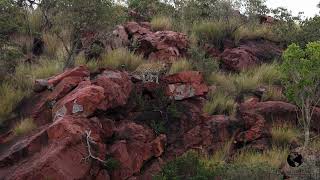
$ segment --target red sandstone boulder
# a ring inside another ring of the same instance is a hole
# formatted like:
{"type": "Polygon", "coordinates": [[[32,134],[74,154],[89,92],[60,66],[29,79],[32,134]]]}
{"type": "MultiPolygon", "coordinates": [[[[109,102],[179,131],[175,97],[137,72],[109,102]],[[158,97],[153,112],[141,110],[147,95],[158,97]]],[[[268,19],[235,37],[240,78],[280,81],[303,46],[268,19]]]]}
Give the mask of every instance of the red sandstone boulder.
{"type": "Polygon", "coordinates": [[[43,91],[48,88],[51,89],[64,79],[68,77],[72,77],[75,79],[82,79],[90,76],[90,73],[87,68],[83,66],[80,66],[73,69],[69,69],[62,73],[56,76],[50,78],[46,80],[47,79],[40,79],[35,81],[35,85],[34,90],[35,92],[39,92],[43,91]]]}
{"type": "Polygon", "coordinates": [[[83,66],[80,66],[73,69],[69,69],[64,72],[63,73],[48,79],[48,83],[50,86],[54,86],[56,85],[65,78],[68,77],[89,77],[90,73],[87,68],[83,66]]]}
{"type": "Polygon", "coordinates": [[[65,116],[65,117],[57,119],[52,125],[43,127],[36,133],[24,139],[19,141],[14,145],[4,154],[0,158],[0,177],[7,179],[22,179],[39,180],[47,178],[58,179],[79,179],[98,176],[100,173],[94,174],[89,173],[92,171],[98,172],[98,168],[90,165],[89,162],[82,161],[83,158],[87,156],[88,152],[83,136],[86,130],[91,130],[92,134],[91,136],[95,143],[95,150],[99,152],[98,156],[103,159],[106,152],[105,145],[101,143],[102,141],[101,135],[103,132],[99,125],[93,122],[88,119],[69,116],[65,116]]]}
{"type": "Polygon", "coordinates": [[[156,138],[154,134],[150,129],[134,123],[130,122],[121,122],[117,125],[118,127],[115,132],[115,137],[120,140],[116,141],[108,150],[109,154],[120,162],[120,168],[116,169],[111,175],[112,179],[126,179],[134,174],[139,172],[142,167],[144,163],[153,157],[157,157],[161,156],[164,151],[164,147],[166,142],[166,138],[164,134],[156,138]]]}
{"type": "Polygon", "coordinates": [[[253,40],[244,40],[240,42],[239,47],[235,48],[226,48],[224,52],[221,55],[221,60],[224,68],[228,70],[235,71],[239,72],[239,71],[247,69],[253,67],[262,63],[271,62],[275,59],[281,57],[282,52],[282,48],[274,42],[273,42],[266,40],[260,39],[257,39],[253,40]]]}
{"type": "Polygon", "coordinates": [[[257,65],[259,60],[258,60],[256,56],[250,52],[240,47],[232,49],[227,49],[221,54],[222,64],[223,62],[223,67],[228,70],[235,71],[240,72],[238,71],[244,70],[257,65]]]}
{"type": "Polygon", "coordinates": [[[67,115],[76,115],[84,117],[87,117],[91,115],[98,109],[100,104],[101,104],[105,97],[104,94],[104,90],[102,87],[94,85],[88,85],[84,87],[80,87],[80,86],[71,92],[66,96],[60,100],[54,105],[52,113],[54,118],[53,119],[67,115]]]}
{"type": "Polygon", "coordinates": [[[117,71],[113,71],[105,70],[102,74],[98,75],[95,81],[95,84],[101,87],[103,87],[104,91],[104,98],[102,102],[99,107],[99,109],[103,110],[107,110],[111,108],[116,108],[114,107],[122,106],[126,104],[132,89],[132,83],[129,78],[128,74],[123,72],[117,71]]]}
{"type": "Polygon", "coordinates": [[[136,48],[136,52],[143,54],[146,58],[161,60],[169,61],[176,58],[185,57],[187,52],[189,42],[188,41],[186,34],[170,31],[163,31],[153,32],[148,28],[135,22],[130,22],[125,25],[126,30],[133,41],[137,43],[138,47],[136,48]]]}
{"type": "Polygon", "coordinates": [[[176,100],[181,100],[197,96],[204,96],[209,90],[208,86],[204,83],[202,74],[200,72],[194,71],[185,71],[187,72],[183,72],[167,76],[164,79],[167,84],[168,84],[167,89],[166,91],[168,95],[172,97],[176,100]]]}

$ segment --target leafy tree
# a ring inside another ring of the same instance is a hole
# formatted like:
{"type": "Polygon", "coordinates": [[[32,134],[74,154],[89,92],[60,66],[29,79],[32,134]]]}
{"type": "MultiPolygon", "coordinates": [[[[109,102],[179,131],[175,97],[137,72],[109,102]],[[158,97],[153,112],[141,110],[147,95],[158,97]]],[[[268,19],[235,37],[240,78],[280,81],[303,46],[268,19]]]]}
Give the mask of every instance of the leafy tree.
{"type": "Polygon", "coordinates": [[[315,16],[315,17],[307,19],[301,23],[301,30],[298,37],[298,42],[303,46],[304,46],[309,42],[315,41],[319,41],[320,39],[320,16],[315,16]]]}
{"type": "Polygon", "coordinates": [[[266,3],[266,0],[240,0],[240,5],[242,1],[242,6],[243,6],[245,10],[245,14],[249,16],[249,18],[256,18],[257,15],[263,15],[268,14],[270,10],[268,8],[265,3],[266,3]]]}
{"type": "Polygon", "coordinates": [[[74,61],[75,55],[81,45],[81,40],[80,42],[81,35],[85,32],[96,32],[100,30],[108,30],[108,28],[112,27],[122,20],[119,16],[119,7],[111,0],[92,0],[88,1],[76,0],[54,0],[50,1],[43,1],[39,8],[43,9],[45,16],[46,20],[51,27],[51,29],[63,43],[67,54],[65,68],[69,68],[74,66],[74,61]],[[67,29],[69,32],[69,37],[65,38],[63,35],[67,29]]]}
{"type": "Polygon", "coordinates": [[[297,41],[298,40],[298,36],[301,30],[298,24],[301,20],[301,19],[300,15],[303,13],[301,13],[297,16],[293,16],[291,12],[289,12],[286,8],[278,7],[280,8],[272,9],[271,11],[274,17],[274,18],[278,20],[273,27],[273,32],[280,38],[278,39],[286,44],[290,44],[297,41]]]}
{"type": "Polygon", "coordinates": [[[305,141],[304,143],[305,147],[308,145],[310,137],[310,125],[311,121],[315,108],[319,104],[320,98],[320,42],[312,42],[307,44],[306,50],[300,48],[298,45],[294,44],[290,45],[283,55],[284,61],[281,67],[284,77],[283,83],[286,89],[286,95],[288,99],[296,104],[299,109],[300,113],[300,117],[299,118],[302,122],[304,130],[305,136],[305,141]]]}
{"type": "Polygon", "coordinates": [[[3,43],[7,43],[8,37],[12,34],[19,31],[22,26],[23,28],[23,18],[22,20],[23,15],[20,9],[13,1],[9,0],[0,0],[0,48],[5,44],[3,43]]]}

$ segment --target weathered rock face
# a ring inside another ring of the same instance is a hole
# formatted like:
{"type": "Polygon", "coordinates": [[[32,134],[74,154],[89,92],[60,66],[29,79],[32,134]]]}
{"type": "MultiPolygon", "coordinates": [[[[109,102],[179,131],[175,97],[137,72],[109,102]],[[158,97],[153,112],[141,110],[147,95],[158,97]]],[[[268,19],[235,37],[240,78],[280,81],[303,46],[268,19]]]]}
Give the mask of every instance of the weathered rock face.
{"type": "Polygon", "coordinates": [[[99,109],[103,110],[107,110],[111,108],[115,108],[116,107],[125,105],[128,99],[132,89],[132,82],[131,82],[127,73],[116,71],[114,71],[106,70],[101,73],[103,74],[98,75],[95,81],[95,84],[99,86],[104,88],[104,99],[99,107],[99,109]]]}
{"type": "Polygon", "coordinates": [[[64,116],[63,118],[59,118],[52,124],[44,128],[37,133],[14,145],[8,153],[0,157],[0,176],[6,179],[31,179],[33,180],[49,178],[56,179],[79,179],[91,177],[101,176],[101,179],[125,179],[132,176],[135,173],[139,172],[144,163],[154,157],[158,157],[162,155],[166,141],[166,135],[161,135],[156,137],[150,129],[134,123],[122,123],[115,126],[109,123],[114,128],[109,130],[112,134],[107,134],[103,128],[104,120],[102,122],[91,119],[82,118],[71,116],[64,116]],[[100,159],[104,160],[106,154],[111,156],[121,164],[114,173],[103,170],[100,163],[89,158],[87,162],[83,160],[88,154],[88,148],[84,137],[84,132],[91,130],[91,138],[96,144],[91,144],[92,150],[100,159]],[[104,143],[106,138],[110,138],[114,133],[114,138],[119,139],[108,146],[104,143]]]}
{"type": "Polygon", "coordinates": [[[156,138],[151,129],[142,126],[131,122],[127,122],[123,121],[118,126],[115,132],[115,136],[119,139],[113,143],[108,151],[111,156],[119,160],[120,164],[120,168],[111,173],[111,179],[125,179],[132,176],[134,174],[139,172],[145,162],[145,161],[161,156],[164,151],[164,147],[166,142],[166,135],[161,135],[156,138]]]}
{"type": "Polygon", "coordinates": [[[104,90],[102,87],[94,85],[90,85],[83,87],[79,87],[72,91],[70,94],[59,101],[57,103],[53,108],[53,121],[57,118],[62,117],[66,115],[76,115],[84,117],[87,117],[91,115],[97,110],[100,103],[102,103],[103,99],[105,98],[104,94],[104,90]]]}
{"type": "Polygon", "coordinates": [[[275,43],[270,41],[259,39],[255,40],[247,40],[240,42],[240,45],[236,48],[228,48],[221,54],[221,58],[223,66],[225,69],[238,72],[260,64],[266,62],[270,62],[275,59],[280,57],[282,53],[282,50],[280,46],[279,46],[275,43]]]}
{"type": "Polygon", "coordinates": [[[168,85],[166,91],[169,96],[173,97],[173,99],[177,100],[181,100],[197,96],[204,96],[209,90],[208,86],[204,83],[202,73],[197,71],[185,71],[187,72],[182,72],[175,74],[167,76],[164,79],[168,85]]]}
{"type": "Polygon", "coordinates": [[[164,60],[168,61],[174,59],[186,56],[187,51],[188,47],[188,40],[186,34],[170,31],[164,31],[152,32],[150,29],[135,22],[130,22],[125,24],[125,28],[132,42],[135,42],[136,46],[135,48],[136,52],[143,54],[147,58],[160,60],[164,60]]]}
{"type": "Polygon", "coordinates": [[[235,71],[240,72],[238,71],[244,70],[257,65],[258,61],[258,58],[251,53],[244,49],[240,47],[232,49],[226,49],[221,55],[222,60],[223,64],[223,67],[228,70],[235,71]]]}

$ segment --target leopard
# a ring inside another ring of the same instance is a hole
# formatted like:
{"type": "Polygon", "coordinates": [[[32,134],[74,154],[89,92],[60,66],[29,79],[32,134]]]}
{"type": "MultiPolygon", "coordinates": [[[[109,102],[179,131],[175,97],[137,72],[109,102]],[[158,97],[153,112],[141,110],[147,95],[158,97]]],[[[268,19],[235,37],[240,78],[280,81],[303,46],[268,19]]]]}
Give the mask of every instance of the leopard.
{"type": "Polygon", "coordinates": [[[159,84],[159,78],[167,74],[170,68],[170,64],[166,63],[158,62],[151,62],[149,63],[144,63],[137,67],[137,69],[133,72],[132,73],[133,77],[135,77],[135,78],[143,81],[143,83],[152,82],[159,84]]]}

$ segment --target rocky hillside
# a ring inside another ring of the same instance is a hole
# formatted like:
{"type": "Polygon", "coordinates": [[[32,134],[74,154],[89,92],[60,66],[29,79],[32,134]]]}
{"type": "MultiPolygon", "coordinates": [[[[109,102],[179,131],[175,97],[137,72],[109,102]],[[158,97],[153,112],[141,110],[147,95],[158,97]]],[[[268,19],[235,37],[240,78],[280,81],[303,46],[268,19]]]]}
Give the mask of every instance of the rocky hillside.
{"type": "MultiPolygon", "coordinates": [[[[33,119],[36,128],[21,136],[16,136],[14,128],[21,118],[13,118],[5,122],[0,138],[0,179],[28,179],[32,180],[43,179],[139,179],[148,180],[158,174],[167,163],[191,150],[210,156],[231,140],[231,144],[227,150],[229,160],[241,150],[247,148],[260,152],[266,151],[273,146],[272,126],[276,123],[298,124],[297,107],[285,100],[262,99],[268,93],[269,87],[261,86],[239,93],[234,99],[234,113],[211,113],[203,109],[208,106],[208,102],[215,102],[214,95],[221,91],[221,86],[217,83],[211,83],[205,79],[203,72],[192,69],[160,75],[158,81],[145,81],[135,76],[135,71],[130,71],[125,65],[120,68],[101,67],[93,69],[84,64],[64,71],[49,78],[35,80],[33,95],[24,99],[15,110],[22,117],[33,119]]],[[[190,40],[186,34],[172,31],[153,31],[148,23],[129,22],[114,29],[111,40],[102,38],[98,32],[83,35],[82,40],[88,62],[95,56],[101,56],[92,50],[93,45],[97,45],[107,52],[120,48],[133,48],[136,53],[141,54],[146,62],[160,61],[170,66],[189,57],[190,40]]],[[[224,42],[223,49],[216,49],[208,44],[201,47],[219,62],[221,71],[236,73],[258,67],[264,63],[271,63],[276,58],[281,57],[283,50],[279,43],[261,38],[241,40],[239,44],[224,42]]],[[[320,108],[315,108],[311,126],[313,134],[319,132],[320,108]]],[[[296,141],[290,141],[290,150],[302,145],[296,141]]],[[[283,88],[279,87],[277,92],[282,93],[283,88]]],[[[283,170],[284,175],[290,170],[283,170]]]]}

